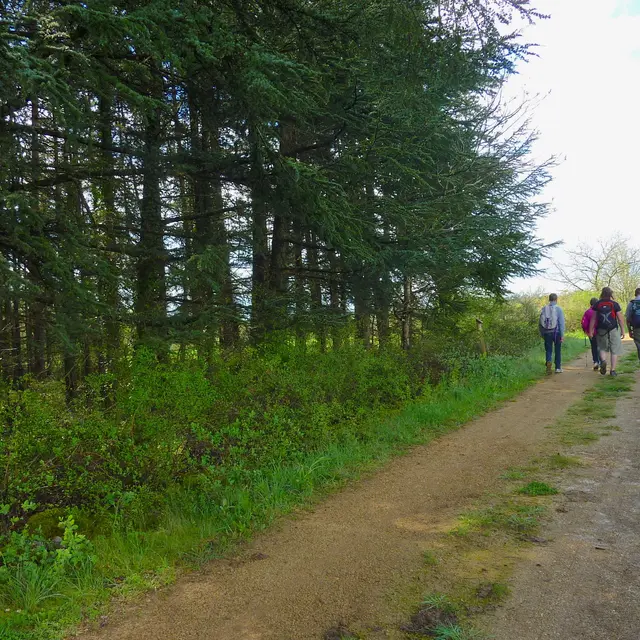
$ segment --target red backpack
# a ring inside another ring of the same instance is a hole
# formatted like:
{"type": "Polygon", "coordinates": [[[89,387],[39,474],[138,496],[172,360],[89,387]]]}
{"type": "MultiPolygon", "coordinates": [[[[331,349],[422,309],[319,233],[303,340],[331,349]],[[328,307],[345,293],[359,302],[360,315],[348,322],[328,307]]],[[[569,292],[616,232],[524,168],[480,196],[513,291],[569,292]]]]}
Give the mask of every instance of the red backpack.
{"type": "Polygon", "coordinates": [[[596,325],[598,330],[609,332],[618,327],[618,323],[614,304],[613,300],[607,299],[600,299],[596,306],[597,321],[596,325]]]}

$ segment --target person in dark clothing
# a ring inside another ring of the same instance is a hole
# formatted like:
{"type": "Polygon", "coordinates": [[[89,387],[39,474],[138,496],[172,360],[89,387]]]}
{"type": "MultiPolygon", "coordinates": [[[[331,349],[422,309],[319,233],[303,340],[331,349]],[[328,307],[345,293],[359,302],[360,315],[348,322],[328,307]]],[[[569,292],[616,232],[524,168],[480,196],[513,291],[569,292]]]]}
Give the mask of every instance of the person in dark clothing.
{"type": "MultiPolygon", "coordinates": [[[[588,336],[592,316],[595,314],[595,308],[599,299],[594,297],[590,301],[590,306],[583,315],[581,325],[585,334],[588,336]]],[[[591,336],[589,339],[591,348],[593,364],[593,370],[596,371],[600,368],[600,357],[597,344],[597,340],[595,336],[591,336]]]]}
{"type": "Polygon", "coordinates": [[[635,298],[628,303],[625,315],[627,322],[630,337],[633,339],[638,352],[638,356],[640,360],[640,288],[636,288],[635,293],[635,298]]]}
{"type": "Polygon", "coordinates": [[[600,373],[605,376],[607,372],[607,352],[611,355],[611,362],[610,376],[616,376],[616,365],[618,357],[622,354],[622,340],[624,336],[624,317],[619,303],[615,301],[612,289],[608,287],[604,287],[595,309],[595,313],[591,319],[589,337],[596,336],[600,357],[600,373]]]}

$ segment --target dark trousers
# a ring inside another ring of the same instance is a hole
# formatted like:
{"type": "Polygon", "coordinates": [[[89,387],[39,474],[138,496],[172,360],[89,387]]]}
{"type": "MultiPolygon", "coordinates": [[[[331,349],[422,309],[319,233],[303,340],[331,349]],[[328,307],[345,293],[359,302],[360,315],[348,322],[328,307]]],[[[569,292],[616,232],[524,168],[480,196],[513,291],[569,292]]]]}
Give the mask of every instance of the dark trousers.
{"type": "Polygon", "coordinates": [[[638,352],[638,357],[640,361],[640,336],[636,336],[635,334],[636,332],[640,332],[640,329],[635,329],[634,332],[634,342],[638,352]]]}
{"type": "Polygon", "coordinates": [[[592,359],[594,364],[600,364],[600,357],[595,334],[593,337],[589,338],[590,342],[592,355],[592,359]]]}
{"type": "Polygon", "coordinates": [[[560,336],[555,333],[545,333],[543,336],[544,340],[546,357],[546,362],[552,362],[552,351],[555,355],[555,369],[561,369],[561,349],[562,345],[560,336]]]}

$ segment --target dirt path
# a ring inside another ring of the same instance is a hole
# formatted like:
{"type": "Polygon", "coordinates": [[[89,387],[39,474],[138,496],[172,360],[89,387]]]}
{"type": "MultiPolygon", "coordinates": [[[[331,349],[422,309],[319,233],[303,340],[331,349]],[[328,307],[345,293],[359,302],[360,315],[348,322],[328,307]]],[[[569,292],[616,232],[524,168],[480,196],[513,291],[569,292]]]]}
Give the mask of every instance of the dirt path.
{"type": "Polygon", "coordinates": [[[622,429],[587,447],[573,449],[588,464],[569,477],[561,489],[557,512],[544,537],[551,541],[547,546],[537,546],[523,563],[519,564],[511,583],[513,597],[482,622],[495,640],[614,640],[639,640],[640,630],[640,399],[635,390],[632,396],[618,401],[616,425],[622,429]]]}
{"type": "MultiPolygon", "coordinates": [[[[428,546],[433,532],[449,525],[456,514],[497,483],[499,475],[505,468],[527,462],[550,436],[546,427],[568,408],[593,381],[595,375],[582,358],[567,367],[564,374],[544,379],[512,402],[459,430],[396,460],[375,475],[333,496],[313,510],[287,520],[269,533],[257,537],[239,559],[213,562],[204,574],[183,579],[178,584],[159,593],[99,631],[82,636],[87,640],[299,640],[321,638],[326,630],[338,622],[373,629],[379,623],[392,592],[406,583],[420,566],[422,553],[428,546]]],[[[525,638],[506,634],[502,638],[525,638]]]]}

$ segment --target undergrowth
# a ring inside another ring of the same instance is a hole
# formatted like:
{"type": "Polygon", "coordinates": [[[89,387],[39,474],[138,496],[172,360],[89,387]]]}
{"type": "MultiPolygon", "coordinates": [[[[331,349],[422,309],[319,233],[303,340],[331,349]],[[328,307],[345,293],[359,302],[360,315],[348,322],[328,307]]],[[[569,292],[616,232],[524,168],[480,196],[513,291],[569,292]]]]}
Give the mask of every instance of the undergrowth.
{"type": "MultiPolygon", "coordinates": [[[[196,566],[225,553],[229,546],[263,528],[279,516],[330,491],[415,444],[425,442],[460,425],[518,393],[543,373],[539,348],[525,357],[500,356],[451,360],[437,385],[417,380],[404,367],[399,374],[394,370],[395,354],[385,363],[360,362],[357,381],[350,379],[337,361],[318,363],[307,359],[308,377],[300,376],[300,361],[290,367],[282,354],[272,361],[272,375],[258,375],[252,365],[232,364],[244,377],[240,392],[228,369],[220,372],[220,385],[211,387],[205,370],[189,368],[174,379],[162,365],[137,375],[146,377],[143,385],[133,376],[124,391],[127,400],[118,404],[118,418],[98,409],[65,414],[55,393],[44,404],[42,392],[26,391],[12,397],[14,440],[4,441],[3,455],[13,454],[14,483],[3,507],[6,536],[10,530],[14,545],[74,556],[63,570],[50,570],[48,563],[28,559],[6,567],[0,578],[0,636],[9,640],[57,639],[76,621],[97,616],[113,594],[133,594],[171,582],[181,567],[196,566]],[[208,432],[203,417],[221,416],[222,406],[227,414],[226,431],[208,432]],[[43,460],[34,474],[19,474],[19,468],[34,459],[43,460]],[[72,543],[63,525],[72,514],[75,535],[83,544],[72,543]],[[320,367],[322,383],[309,390],[312,369],[320,367]],[[17,584],[31,584],[28,598],[17,597],[17,584]],[[67,415],[64,437],[53,418],[67,415]],[[233,408],[239,392],[248,405],[233,408]],[[351,384],[353,399],[343,396],[351,384]]],[[[567,340],[566,358],[582,350],[582,340],[567,340]]],[[[527,528],[527,513],[517,513],[510,519],[515,528],[527,528]]]]}

